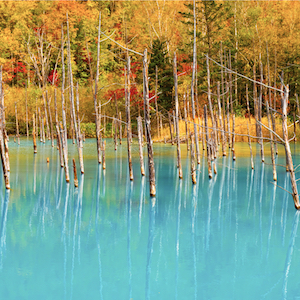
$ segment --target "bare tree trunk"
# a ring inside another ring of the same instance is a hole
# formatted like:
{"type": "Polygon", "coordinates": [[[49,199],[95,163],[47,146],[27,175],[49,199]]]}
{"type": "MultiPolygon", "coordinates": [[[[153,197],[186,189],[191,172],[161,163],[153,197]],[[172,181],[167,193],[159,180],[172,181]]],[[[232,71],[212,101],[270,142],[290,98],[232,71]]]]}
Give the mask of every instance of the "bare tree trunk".
{"type": "MultiPolygon", "coordinates": [[[[261,159],[263,163],[264,161],[264,152],[263,139],[262,126],[263,125],[259,124],[259,132],[261,151],[261,159]]],[[[263,91],[263,87],[264,86],[260,85],[259,106],[259,112],[258,117],[260,122],[261,122],[262,116],[262,101],[263,91]]],[[[260,56],[260,68],[261,82],[263,82],[263,66],[261,60],[261,53],[260,56]]]]}
{"type": "Polygon", "coordinates": [[[61,167],[65,167],[64,166],[63,151],[62,146],[61,136],[59,128],[59,124],[57,121],[55,128],[56,128],[57,140],[57,144],[59,152],[60,159],[60,163],[61,167]]]}
{"type": "Polygon", "coordinates": [[[120,111],[119,113],[119,138],[120,146],[122,143],[122,116],[120,111]]]}
{"type": "Polygon", "coordinates": [[[36,138],[35,127],[35,116],[33,113],[33,133],[32,131],[33,142],[34,154],[38,153],[37,152],[36,138]]]}
{"type": "Polygon", "coordinates": [[[125,90],[126,108],[126,112],[127,132],[127,137],[128,155],[129,175],[131,181],[133,181],[132,159],[131,152],[131,126],[130,107],[130,57],[128,54],[127,61],[127,68],[125,68],[125,73],[126,79],[125,90]]]}
{"type": "Polygon", "coordinates": [[[45,115],[46,127],[47,133],[46,137],[49,141],[50,139],[50,131],[48,119],[47,108],[45,96],[45,94],[43,91],[43,95],[42,98],[43,96],[44,108],[45,115]]]}
{"type": "MultiPolygon", "coordinates": [[[[66,142],[64,146],[67,147],[67,130],[66,115],[65,98],[64,94],[65,90],[65,73],[64,54],[64,39],[63,24],[62,27],[62,41],[61,50],[62,68],[62,74],[61,93],[62,111],[62,115],[63,129],[62,134],[64,135],[64,139],[62,139],[62,143],[63,145],[65,140],[66,142]]],[[[68,154],[68,148],[66,148],[66,154],[68,154]]]]}
{"type": "Polygon", "coordinates": [[[115,128],[114,137],[114,142],[115,148],[114,148],[116,152],[118,143],[117,140],[117,131],[118,123],[115,117],[112,122],[113,126],[112,124],[112,128],[115,128]]]}
{"type": "MultiPolygon", "coordinates": [[[[114,93],[115,102],[116,114],[116,119],[114,120],[115,126],[114,125],[115,129],[115,146],[117,142],[118,130],[120,121],[118,119],[119,114],[118,111],[118,107],[117,102],[116,93],[114,93]]],[[[116,146],[115,149],[116,151],[116,146]]]]}
{"type": "Polygon", "coordinates": [[[73,157],[73,165],[74,179],[74,185],[77,189],[78,185],[77,171],[76,166],[75,160],[73,157]]]}
{"type": "Polygon", "coordinates": [[[0,68],[0,96],[1,100],[0,105],[0,153],[2,164],[3,173],[5,184],[6,189],[10,189],[10,167],[8,149],[7,136],[5,128],[5,123],[4,102],[4,93],[2,77],[2,65],[0,68]]]}
{"type": "Polygon", "coordinates": [[[182,173],[181,159],[180,140],[179,124],[178,115],[178,105],[179,107],[178,100],[178,87],[177,74],[177,70],[176,53],[174,53],[174,62],[173,60],[174,66],[173,65],[174,70],[173,72],[174,74],[175,95],[175,109],[176,127],[176,133],[177,151],[177,162],[179,173],[179,177],[181,180],[183,176],[182,173]]]}
{"type": "MultiPolygon", "coordinates": [[[[10,189],[10,176],[8,165],[7,157],[5,151],[4,139],[3,132],[3,109],[1,106],[0,119],[0,154],[1,156],[3,173],[5,184],[6,189],[10,189]]],[[[1,70],[1,87],[2,85],[2,68],[1,70]]],[[[2,87],[1,89],[1,95],[3,92],[2,87]]]]}
{"type": "Polygon", "coordinates": [[[210,72],[209,63],[208,54],[206,58],[207,71],[207,75],[208,91],[208,97],[209,107],[210,111],[211,119],[213,130],[215,145],[216,146],[217,141],[217,137],[216,126],[214,117],[212,104],[211,97],[210,77],[210,72]]]}
{"type": "Polygon", "coordinates": [[[149,106],[149,98],[148,77],[147,52],[147,50],[145,49],[143,57],[143,84],[144,106],[144,110],[145,128],[145,132],[147,141],[148,155],[149,179],[150,183],[150,196],[151,196],[155,197],[156,193],[155,172],[153,154],[153,145],[151,137],[150,117],[149,106]]]}
{"type": "Polygon", "coordinates": [[[232,146],[233,160],[235,161],[236,159],[234,145],[235,147],[235,114],[233,114],[232,117],[232,133],[233,131],[232,136],[232,146]]]}
{"type": "Polygon", "coordinates": [[[106,145],[106,141],[104,141],[106,140],[102,141],[102,167],[104,171],[106,168],[105,152],[106,145]]]}
{"type": "Polygon", "coordinates": [[[248,142],[250,151],[251,163],[251,168],[254,169],[253,155],[251,143],[251,139],[249,129],[249,124],[247,121],[247,126],[248,138],[248,142]]]}
{"type": "Polygon", "coordinates": [[[231,133],[230,126],[230,120],[229,105],[229,97],[227,97],[227,125],[228,135],[227,133],[228,141],[228,147],[231,148],[231,135],[230,131],[231,133]]]}
{"type": "Polygon", "coordinates": [[[171,116],[169,112],[168,113],[169,126],[170,130],[170,137],[172,145],[174,145],[173,137],[172,128],[171,116]]]}
{"type": "Polygon", "coordinates": [[[190,153],[191,157],[191,171],[192,183],[195,184],[197,183],[196,178],[196,173],[195,162],[195,158],[194,141],[194,137],[192,133],[191,138],[191,149],[190,153]]]}
{"type": "Polygon", "coordinates": [[[247,110],[248,117],[249,119],[249,123],[251,124],[250,110],[249,103],[249,97],[248,88],[248,84],[246,84],[246,96],[247,110]]]}
{"type": "Polygon", "coordinates": [[[188,130],[187,119],[186,104],[186,96],[184,93],[184,113],[185,125],[186,135],[187,151],[189,151],[189,141],[188,130]]]}
{"type": "Polygon", "coordinates": [[[145,176],[144,163],[143,154],[142,137],[143,133],[142,132],[143,125],[142,127],[142,118],[140,115],[137,119],[138,131],[138,135],[139,151],[140,165],[141,171],[141,175],[144,176],[145,176]]]}
{"type": "Polygon", "coordinates": [[[204,109],[204,118],[205,122],[206,140],[207,158],[208,170],[208,174],[210,179],[212,178],[212,174],[211,157],[211,144],[209,140],[208,122],[207,121],[207,108],[205,104],[204,109]]]}
{"type": "Polygon", "coordinates": [[[95,82],[94,101],[95,117],[96,131],[97,147],[98,163],[101,163],[101,144],[100,127],[98,114],[97,101],[98,84],[99,76],[100,55],[100,43],[101,23],[101,11],[99,14],[99,23],[98,32],[97,51],[97,62],[96,75],[95,82]]]}
{"type": "MultiPolygon", "coordinates": [[[[80,109],[79,109],[80,107],[79,102],[80,104],[79,97],[79,88],[78,83],[77,81],[76,90],[76,99],[77,115],[77,122],[79,143],[80,148],[83,148],[83,144],[81,130],[81,124],[80,115],[79,113],[80,109]]],[[[104,127],[105,129],[105,126],[104,127]]],[[[83,165],[83,162],[82,163],[83,165]]]]}
{"type": "Polygon", "coordinates": [[[28,119],[28,103],[27,99],[28,101],[27,88],[27,83],[26,85],[25,97],[25,101],[26,117],[26,134],[27,138],[29,136],[29,132],[28,119]]]}
{"type": "Polygon", "coordinates": [[[18,143],[18,145],[20,145],[19,130],[18,117],[17,108],[17,104],[15,101],[15,108],[16,124],[16,136],[18,143]]]}
{"type": "Polygon", "coordinates": [[[48,108],[49,116],[50,125],[50,129],[51,143],[52,147],[54,147],[54,142],[53,129],[52,114],[51,116],[50,102],[48,96],[47,89],[46,91],[46,100],[48,108]]]}
{"type": "Polygon", "coordinates": [[[222,113],[221,107],[220,94],[220,82],[218,82],[217,85],[217,93],[218,107],[219,123],[221,132],[222,146],[222,155],[225,156],[226,156],[226,148],[225,135],[223,126],[222,113]]]}
{"type": "Polygon", "coordinates": [[[61,137],[63,153],[64,162],[65,176],[66,182],[69,182],[70,180],[69,173],[68,156],[68,151],[66,135],[65,130],[66,130],[61,124],[61,137]]]}
{"type": "Polygon", "coordinates": [[[283,137],[286,154],[288,167],[289,168],[291,184],[292,188],[292,194],[295,206],[295,207],[298,211],[300,208],[299,198],[296,181],[295,176],[294,168],[292,158],[290,147],[288,139],[287,115],[287,111],[288,101],[289,90],[288,87],[285,87],[285,90],[282,91],[282,117],[283,137]]]}
{"type": "MultiPolygon", "coordinates": [[[[274,149],[273,138],[273,134],[271,130],[270,132],[270,140],[271,156],[273,172],[273,180],[276,181],[277,181],[277,175],[276,171],[275,156],[274,149]]],[[[267,111],[268,125],[270,129],[271,127],[271,120],[270,116],[269,105],[268,101],[266,103],[267,111]]]]}
{"type": "Polygon", "coordinates": [[[193,60],[192,73],[191,92],[192,110],[194,127],[194,131],[196,147],[197,164],[200,164],[200,155],[198,139],[197,127],[195,115],[195,109],[194,92],[195,84],[196,64],[196,58],[197,60],[196,53],[196,1],[194,0],[193,3],[193,14],[194,24],[193,49],[193,60]]]}
{"type": "Polygon", "coordinates": [[[40,142],[43,142],[43,135],[42,124],[42,120],[40,110],[40,108],[38,108],[38,113],[39,117],[38,120],[39,118],[40,130],[40,142]]]}

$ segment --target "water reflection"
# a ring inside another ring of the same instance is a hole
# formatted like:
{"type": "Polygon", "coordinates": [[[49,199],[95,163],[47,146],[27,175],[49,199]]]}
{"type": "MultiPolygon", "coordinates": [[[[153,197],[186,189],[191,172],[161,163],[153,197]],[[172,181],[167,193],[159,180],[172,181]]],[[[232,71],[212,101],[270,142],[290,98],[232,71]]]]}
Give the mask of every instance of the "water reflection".
{"type": "Polygon", "coordinates": [[[272,232],[273,226],[274,212],[275,208],[276,190],[277,186],[278,185],[274,184],[273,189],[272,201],[270,203],[270,212],[271,210],[270,219],[270,225],[268,237],[267,254],[267,260],[269,256],[269,254],[271,239],[272,232]]]}
{"type": "Polygon", "coordinates": [[[291,236],[290,239],[288,251],[286,259],[284,274],[283,291],[283,299],[287,299],[288,288],[287,288],[292,259],[294,248],[296,236],[297,234],[299,219],[300,212],[296,210],[295,214],[294,219],[291,236]]]}
{"type": "Polygon", "coordinates": [[[0,238],[0,270],[4,269],[3,268],[3,258],[5,254],[6,248],[6,230],[7,218],[8,206],[9,202],[10,190],[6,190],[5,193],[5,198],[2,197],[1,214],[1,219],[0,238]]]}
{"type": "Polygon", "coordinates": [[[145,199],[145,176],[142,176],[141,180],[140,189],[139,206],[139,233],[141,233],[142,215],[143,207],[145,199]]]}
{"type": "Polygon", "coordinates": [[[192,249],[193,265],[193,269],[194,289],[194,299],[197,299],[198,290],[197,288],[198,284],[197,279],[197,255],[195,238],[196,232],[195,228],[196,228],[197,205],[198,191],[198,186],[200,185],[193,185],[192,190],[192,199],[191,214],[192,242],[192,249]]]}
{"type": "Polygon", "coordinates": [[[127,250],[128,266],[128,270],[129,276],[128,274],[129,286],[129,299],[133,298],[132,297],[132,273],[131,254],[131,248],[130,250],[131,244],[131,212],[132,202],[133,182],[131,181],[128,183],[130,184],[128,196],[128,200],[127,221],[127,250]]]}
{"type": "MultiPolygon", "coordinates": [[[[119,149],[115,154],[107,155],[107,168],[105,172],[100,165],[92,163],[87,166],[85,175],[79,177],[79,186],[76,190],[72,184],[65,183],[63,171],[50,152],[40,153],[30,159],[19,160],[19,171],[18,186],[1,198],[0,249],[0,290],[11,289],[9,281],[18,289],[17,282],[23,282],[22,289],[33,290],[42,300],[50,293],[53,285],[58,289],[54,297],[58,299],[150,299],[274,299],[280,294],[283,299],[294,299],[298,296],[297,270],[300,260],[296,254],[299,244],[297,237],[299,214],[294,215],[292,200],[289,194],[268,182],[273,169],[266,164],[251,170],[250,163],[237,159],[234,163],[230,157],[219,158],[219,174],[209,181],[203,172],[204,164],[197,167],[197,185],[191,183],[189,157],[183,158],[184,180],[178,180],[173,158],[159,157],[157,179],[159,183],[157,198],[149,198],[146,191],[148,186],[147,177],[137,177],[132,183],[128,178],[127,169],[120,175],[120,164],[127,164],[126,156],[121,158],[119,149]],[[48,166],[44,157],[52,157],[48,166]],[[26,177],[28,170],[34,171],[26,177]]],[[[289,176],[285,171],[278,174],[278,180],[289,191],[289,176]]],[[[138,168],[138,159],[133,159],[134,168],[138,168]]],[[[26,299],[39,299],[31,293],[26,299]]],[[[16,170],[15,161],[12,170],[16,170]]]]}
{"type": "Polygon", "coordinates": [[[76,246],[76,239],[77,237],[78,253],[78,260],[80,263],[80,232],[81,220],[82,200],[83,192],[84,174],[81,174],[79,188],[75,188],[75,190],[73,196],[75,208],[74,221],[73,232],[73,236],[72,257],[71,278],[71,300],[73,297],[73,293],[74,273],[75,264],[76,246]]]}
{"type": "Polygon", "coordinates": [[[206,237],[205,248],[207,252],[209,249],[210,240],[211,228],[211,213],[213,194],[214,190],[214,186],[216,182],[216,176],[214,176],[214,178],[209,180],[208,199],[207,219],[206,237]]]}
{"type": "Polygon", "coordinates": [[[263,213],[262,208],[263,195],[264,189],[264,169],[265,165],[266,164],[262,163],[261,168],[261,179],[260,188],[259,205],[259,216],[260,240],[260,244],[261,258],[263,254],[263,234],[262,217],[263,213]]]}
{"type": "Polygon", "coordinates": [[[145,291],[146,299],[149,300],[150,298],[150,285],[151,267],[154,239],[155,224],[156,204],[156,199],[157,198],[154,197],[150,198],[149,209],[149,224],[148,241],[147,252],[146,273],[146,293],[145,291]]]}
{"type": "MultiPolygon", "coordinates": [[[[286,225],[287,221],[287,217],[288,201],[288,193],[285,193],[284,196],[282,204],[281,219],[282,238],[282,245],[284,245],[285,241],[286,225]]],[[[284,189],[287,190],[287,186],[289,179],[289,173],[286,173],[284,184],[284,189]]]]}
{"type": "Polygon", "coordinates": [[[101,176],[101,172],[102,168],[100,164],[98,164],[98,169],[97,184],[96,203],[96,219],[95,223],[96,231],[96,238],[98,259],[99,283],[99,291],[100,299],[103,299],[103,286],[102,281],[103,283],[102,276],[102,266],[101,253],[100,234],[101,234],[99,220],[100,200],[100,192],[101,176]]]}
{"type": "Polygon", "coordinates": [[[179,180],[179,186],[177,192],[178,203],[177,206],[177,217],[176,236],[176,269],[175,290],[175,299],[177,299],[178,295],[178,283],[179,273],[178,269],[179,253],[179,244],[180,226],[180,221],[181,207],[181,203],[182,185],[182,180],[179,180]]]}

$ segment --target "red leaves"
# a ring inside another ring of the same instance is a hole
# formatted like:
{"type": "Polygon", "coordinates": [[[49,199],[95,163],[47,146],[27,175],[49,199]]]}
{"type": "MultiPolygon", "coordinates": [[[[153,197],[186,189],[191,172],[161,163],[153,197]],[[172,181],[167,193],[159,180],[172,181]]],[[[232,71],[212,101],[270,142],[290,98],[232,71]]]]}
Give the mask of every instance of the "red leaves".
{"type": "Polygon", "coordinates": [[[56,70],[55,73],[53,69],[49,74],[48,78],[47,79],[48,82],[52,84],[53,82],[53,78],[54,80],[54,85],[57,86],[59,82],[58,73],[56,70]]]}

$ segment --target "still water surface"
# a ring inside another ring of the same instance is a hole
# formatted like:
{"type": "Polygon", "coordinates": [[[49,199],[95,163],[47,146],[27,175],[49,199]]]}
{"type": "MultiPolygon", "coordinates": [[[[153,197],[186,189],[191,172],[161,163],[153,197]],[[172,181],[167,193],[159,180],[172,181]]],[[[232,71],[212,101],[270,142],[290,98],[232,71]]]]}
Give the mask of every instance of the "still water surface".
{"type": "MultiPolygon", "coordinates": [[[[183,180],[178,180],[176,164],[176,147],[168,145],[154,145],[157,188],[157,197],[152,200],[149,196],[148,177],[142,179],[139,171],[138,146],[133,146],[134,182],[129,182],[125,142],[114,151],[111,140],[107,140],[106,170],[97,164],[95,140],[87,140],[84,146],[85,175],[79,177],[79,188],[65,183],[63,170],[59,166],[58,151],[49,145],[38,144],[38,154],[34,155],[31,140],[22,139],[20,147],[10,141],[11,191],[6,193],[1,179],[0,268],[0,299],[107,299],[300,299],[300,257],[299,214],[295,211],[291,195],[272,184],[272,170],[269,157],[261,165],[258,148],[255,160],[255,170],[251,170],[248,146],[244,144],[236,145],[237,161],[233,161],[231,156],[217,159],[218,173],[212,180],[208,179],[205,157],[197,170],[197,186],[191,184],[189,161],[186,155],[186,145],[182,145],[183,159],[183,180]],[[51,163],[45,163],[48,156],[51,163]]],[[[278,185],[287,190],[291,190],[289,176],[283,167],[278,167],[278,185]]],[[[299,163],[299,146],[292,146],[295,166],[299,163]]],[[[69,160],[77,157],[76,147],[69,143],[69,160]]],[[[277,163],[284,165],[284,156],[281,148],[277,163]]]]}

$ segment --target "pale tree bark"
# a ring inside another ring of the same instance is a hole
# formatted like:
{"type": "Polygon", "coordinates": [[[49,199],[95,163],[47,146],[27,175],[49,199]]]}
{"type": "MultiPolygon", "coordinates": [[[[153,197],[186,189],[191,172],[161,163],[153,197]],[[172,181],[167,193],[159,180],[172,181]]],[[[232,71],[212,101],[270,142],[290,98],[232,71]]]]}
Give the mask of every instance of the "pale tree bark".
{"type": "Polygon", "coordinates": [[[196,149],[197,163],[200,164],[200,155],[198,139],[197,127],[195,113],[195,105],[194,92],[195,84],[196,64],[196,58],[197,60],[196,53],[196,5],[196,1],[194,0],[193,3],[193,11],[194,27],[193,46],[193,60],[192,73],[191,92],[192,112],[193,116],[194,130],[196,149]]]}
{"type": "Polygon", "coordinates": [[[131,126],[130,107],[130,57],[128,54],[127,61],[127,66],[125,69],[126,82],[125,87],[125,97],[126,105],[125,103],[126,109],[126,113],[127,133],[127,142],[128,158],[129,174],[130,180],[133,181],[133,172],[132,165],[131,146],[132,139],[131,132],[131,126]]]}
{"type": "Polygon", "coordinates": [[[147,141],[148,157],[149,176],[150,186],[150,196],[155,197],[156,193],[155,172],[153,154],[153,145],[151,137],[150,116],[149,101],[149,97],[148,76],[147,51],[146,48],[143,57],[143,87],[144,103],[144,107],[145,131],[147,141]]]}
{"type": "Polygon", "coordinates": [[[97,101],[98,85],[99,75],[100,55],[100,51],[101,23],[101,11],[99,14],[98,39],[97,42],[97,63],[95,81],[94,100],[95,120],[96,129],[96,133],[97,149],[98,163],[101,163],[101,139],[100,126],[98,112],[97,101]]]}
{"type": "Polygon", "coordinates": [[[295,207],[298,211],[300,208],[299,198],[296,181],[295,177],[295,173],[293,164],[291,152],[288,137],[287,116],[287,110],[289,99],[288,100],[289,94],[289,89],[287,85],[282,92],[282,101],[281,99],[282,107],[282,119],[283,137],[286,154],[288,168],[290,173],[290,177],[292,189],[292,194],[295,206],[295,207]]]}
{"type": "Polygon", "coordinates": [[[183,176],[182,173],[181,159],[180,140],[179,124],[178,115],[178,109],[179,105],[178,100],[178,85],[177,72],[177,68],[176,53],[174,53],[174,58],[173,62],[174,66],[173,65],[174,72],[173,70],[174,75],[175,95],[175,108],[176,128],[176,132],[177,152],[177,164],[179,173],[179,177],[181,180],[183,176]]]}

